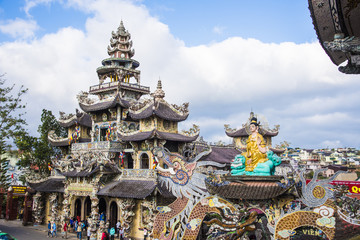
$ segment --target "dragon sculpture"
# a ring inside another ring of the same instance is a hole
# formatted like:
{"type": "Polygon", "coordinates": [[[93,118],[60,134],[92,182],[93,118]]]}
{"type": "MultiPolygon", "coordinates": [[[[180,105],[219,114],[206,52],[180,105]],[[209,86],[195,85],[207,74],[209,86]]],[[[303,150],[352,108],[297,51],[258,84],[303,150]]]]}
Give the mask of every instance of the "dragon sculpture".
{"type": "Polygon", "coordinates": [[[174,202],[167,206],[157,206],[158,213],[155,218],[154,226],[152,234],[154,239],[196,239],[203,219],[207,213],[215,213],[220,214],[220,209],[228,209],[233,212],[235,209],[230,203],[223,199],[211,196],[206,189],[205,181],[206,175],[199,171],[200,167],[207,165],[218,167],[224,167],[224,164],[220,164],[215,162],[205,161],[198,161],[203,157],[211,153],[211,148],[209,147],[199,154],[195,156],[185,157],[179,154],[171,153],[166,149],[159,147],[154,147],[153,153],[158,162],[162,161],[168,167],[167,169],[157,166],[159,177],[159,183],[168,190],[177,198],[174,202]]]}

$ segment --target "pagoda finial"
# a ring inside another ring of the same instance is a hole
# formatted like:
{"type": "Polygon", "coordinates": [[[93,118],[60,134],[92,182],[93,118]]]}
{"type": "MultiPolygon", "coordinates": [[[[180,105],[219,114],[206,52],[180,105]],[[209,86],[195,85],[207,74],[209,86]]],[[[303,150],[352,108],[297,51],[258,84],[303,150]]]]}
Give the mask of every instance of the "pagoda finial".
{"type": "Polygon", "coordinates": [[[162,85],[160,77],[159,78],[157,86],[157,89],[162,89],[162,85]]]}
{"type": "Polygon", "coordinates": [[[125,29],[122,19],[118,28],[118,32],[121,33],[125,33],[125,29]]]}
{"type": "Polygon", "coordinates": [[[162,83],[160,77],[157,84],[157,89],[155,91],[152,95],[156,100],[161,99],[163,99],[165,97],[165,93],[162,89],[162,83]]]}

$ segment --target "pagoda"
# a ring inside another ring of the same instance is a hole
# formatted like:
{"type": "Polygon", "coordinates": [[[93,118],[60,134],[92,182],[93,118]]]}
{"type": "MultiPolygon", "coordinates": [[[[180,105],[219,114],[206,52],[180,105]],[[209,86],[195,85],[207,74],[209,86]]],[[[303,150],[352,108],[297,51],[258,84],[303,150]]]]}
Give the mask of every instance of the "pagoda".
{"type": "MultiPolygon", "coordinates": [[[[250,127],[251,119],[256,115],[252,112],[251,112],[249,117],[245,124],[243,124],[241,128],[238,129],[234,129],[230,128],[228,124],[225,124],[225,134],[233,139],[234,146],[240,149],[245,149],[246,147],[246,142],[250,134],[251,134],[250,127]]],[[[271,149],[274,153],[281,153],[284,151],[282,150],[272,148],[272,138],[278,135],[279,131],[280,125],[275,125],[274,129],[270,129],[268,125],[269,125],[268,122],[264,122],[260,124],[259,128],[259,132],[264,138],[265,143],[267,148],[271,149]]]]}
{"type": "Polygon", "coordinates": [[[189,114],[187,102],[180,106],[171,104],[164,100],[165,94],[159,79],[156,90],[149,96],[150,88],[140,85],[140,79],[139,62],[133,59],[134,53],[130,34],[125,28],[122,21],[116,32],[112,32],[110,43],[107,49],[110,57],[103,60],[101,67],[97,68],[98,84],[91,86],[88,92],[80,92],[77,97],[81,110],[76,110],[76,114],[67,114],[60,112],[59,124],[68,130],[68,137],[59,137],[51,130],[48,135],[48,139],[51,145],[61,148],[63,156],[59,159],[53,159],[53,164],[49,166],[52,170],[50,177],[29,176],[27,180],[29,185],[36,191],[34,198],[34,213],[36,223],[55,221],[59,223],[74,217],[78,217],[82,220],[88,220],[89,226],[94,237],[99,236],[109,226],[114,226],[119,219],[125,230],[126,237],[141,237],[143,233],[137,229],[144,227],[151,230],[155,213],[156,202],[163,200],[163,195],[158,196],[157,174],[155,168],[159,166],[166,168],[164,161],[156,161],[152,152],[153,147],[164,147],[174,153],[182,153],[184,146],[198,138],[199,130],[197,126],[187,131],[179,132],[178,123],[186,120],[189,114]],[[100,215],[108,217],[109,223],[101,222],[100,227],[96,227],[100,215]],[[147,94],[148,98],[140,98],[147,94]]]}

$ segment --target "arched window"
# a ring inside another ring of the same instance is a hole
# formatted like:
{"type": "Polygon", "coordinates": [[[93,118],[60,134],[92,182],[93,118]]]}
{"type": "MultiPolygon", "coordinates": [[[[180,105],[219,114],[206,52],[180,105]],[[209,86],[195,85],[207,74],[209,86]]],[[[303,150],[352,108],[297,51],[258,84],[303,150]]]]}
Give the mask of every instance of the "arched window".
{"type": "Polygon", "coordinates": [[[84,216],[86,220],[90,215],[91,213],[91,201],[89,196],[85,199],[84,208],[84,216]]]}
{"type": "Polygon", "coordinates": [[[116,224],[118,219],[118,207],[116,203],[116,202],[113,201],[110,205],[110,219],[109,217],[110,223],[110,227],[115,227],[116,224]]]}
{"type": "Polygon", "coordinates": [[[75,202],[74,214],[76,218],[78,215],[81,219],[81,201],[78,197],[75,202]]]}
{"type": "Polygon", "coordinates": [[[98,206],[99,210],[99,214],[103,214],[102,213],[106,216],[106,202],[104,198],[100,198],[99,201],[98,206]]]}
{"type": "Polygon", "coordinates": [[[143,153],[140,158],[140,168],[143,169],[149,169],[150,164],[149,163],[149,156],[145,153],[143,153]]]}

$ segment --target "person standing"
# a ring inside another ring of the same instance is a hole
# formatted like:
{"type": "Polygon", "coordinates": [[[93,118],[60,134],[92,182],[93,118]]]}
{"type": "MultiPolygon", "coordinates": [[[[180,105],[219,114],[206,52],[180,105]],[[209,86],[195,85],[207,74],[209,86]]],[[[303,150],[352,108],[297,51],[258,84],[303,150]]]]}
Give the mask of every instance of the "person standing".
{"type": "Polygon", "coordinates": [[[49,220],[48,222],[48,237],[50,237],[51,233],[51,224],[49,220]]]}
{"type": "Polygon", "coordinates": [[[81,240],[82,238],[82,232],[81,223],[80,221],[77,225],[77,230],[76,228],[77,234],[77,238],[79,238],[81,240]]]}
{"type": "Polygon", "coordinates": [[[146,240],[147,239],[148,231],[144,226],[143,232],[144,230],[144,240],[146,240]]]}
{"type": "Polygon", "coordinates": [[[73,231],[71,229],[75,228],[74,227],[74,222],[72,218],[70,218],[70,230],[73,231]]]}
{"type": "Polygon", "coordinates": [[[91,232],[89,226],[87,229],[87,240],[90,240],[91,232]]]}
{"type": "Polygon", "coordinates": [[[114,240],[115,234],[115,228],[113,227],[112,226],[109,232],[110,234],[110,239],[113,240],[114,240]]]}
{"type": "Polygon", "coordinates": [[[119,234],[120,240],[124,240],[124,228],[122,227],[120,227],[119,234]]]}
{"type": "Polygon", "coordinates": [[[116,227],[117,237],[119,237],[119,233],[121,225],[120,220],[118,220],[116,224],[116,227]]]}
{"type": "Polygon", "coordinates": [[[52,225],[52,238],[55,234],[55,237],[57,237],[57,232],[56,234],[57,230],[57,229],[55,221],[54,221],[52,225]]]}
{"type": "Polygon", "coordinates": [[[68,226],[66,222],[67,221],[64,221],[63,230],[63,236],[62,237],[66,239],[67,239],[67,236],[68,226]]]}

